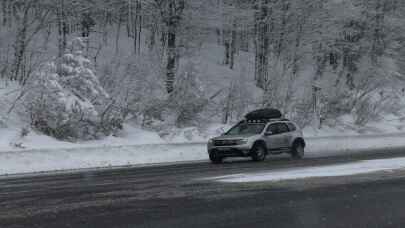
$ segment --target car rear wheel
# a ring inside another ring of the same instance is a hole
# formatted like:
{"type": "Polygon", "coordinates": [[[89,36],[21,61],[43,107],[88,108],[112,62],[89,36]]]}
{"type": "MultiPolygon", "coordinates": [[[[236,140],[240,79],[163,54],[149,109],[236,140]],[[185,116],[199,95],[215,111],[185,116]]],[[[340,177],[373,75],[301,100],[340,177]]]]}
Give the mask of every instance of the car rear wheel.
{"type": "Polygon", "coordinates": [[[223,160],[223,157],[219,156],[216,152],[211,152],[209,155],[209,157],[212,163],[215,164],[221,164],[223,160]]]}
{"type": "Polygon", "coordinates": [[[297,159],[302,159],[304,156],[304,145],[302,143],[298,142],[296,143],[294,143],[292,150],[291,156],[292,154],[292,158],[297,159]]]}
{"type": "Polygon", "coordinates": [[[251,154],[252,160],[255,161],[261,161],[265,160],[266,156],[266,147],[264,145],[260,144],[256,144],[252,149],[251,154]]]}

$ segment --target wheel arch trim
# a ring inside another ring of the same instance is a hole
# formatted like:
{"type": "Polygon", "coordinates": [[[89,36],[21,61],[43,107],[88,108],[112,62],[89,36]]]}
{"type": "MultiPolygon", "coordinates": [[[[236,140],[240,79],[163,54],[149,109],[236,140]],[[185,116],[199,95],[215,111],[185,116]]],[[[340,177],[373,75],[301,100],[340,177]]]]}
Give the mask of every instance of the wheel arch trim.
{"type": "Polygon", "coordinates": [[[292,144],[292,146],[293,146],[298,143],[302,143],[304,147],[306,147],[306,143],[304,139],[301,137],[299,137],[295,139],[294,140],[292,144]]]}

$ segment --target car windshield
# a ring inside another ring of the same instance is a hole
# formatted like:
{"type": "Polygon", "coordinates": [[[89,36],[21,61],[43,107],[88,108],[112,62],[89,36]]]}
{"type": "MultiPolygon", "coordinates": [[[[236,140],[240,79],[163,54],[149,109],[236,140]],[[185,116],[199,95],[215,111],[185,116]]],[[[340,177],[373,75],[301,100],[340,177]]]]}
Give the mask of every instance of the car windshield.
{"type": "Polygon", "coordinates": [[[227,133],[226,131],[225,135],[239,135],[256,134],[260,134],[263,130],[266,124],[240,123],[232,127],[227,133]]]}

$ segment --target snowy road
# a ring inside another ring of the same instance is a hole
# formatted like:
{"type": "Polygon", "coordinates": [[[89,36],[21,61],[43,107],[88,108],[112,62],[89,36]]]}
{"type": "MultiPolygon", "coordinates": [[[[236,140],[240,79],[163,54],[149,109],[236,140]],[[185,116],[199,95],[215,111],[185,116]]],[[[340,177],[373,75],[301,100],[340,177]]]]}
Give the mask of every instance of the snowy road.
{"type": "Polygon", "coordinates": [[[290,169],[299,167],[303,168],[351,164],[365,160],[405,159],[405,148],[385,150],[370,150],[365,153],[318,158],[308,158],[297,162],[285,157],[274,157],[263,163],[255,163],[248,161],[235,161],[220,165],[204,163],[96,171],[66,174],[36,176],[17,178],[1,178],[0,183],[0,227],[14,228],[21,227],[61,228],[68,227],[80,228],[85,227],[105,228],[144,227],[275,227],[405,227],[405,214],[403,210],[405,203],[405,172],[398,170],[341,177],[293,180],[276,183],[225,183],[202,180],[207,177],[290,169]]]}

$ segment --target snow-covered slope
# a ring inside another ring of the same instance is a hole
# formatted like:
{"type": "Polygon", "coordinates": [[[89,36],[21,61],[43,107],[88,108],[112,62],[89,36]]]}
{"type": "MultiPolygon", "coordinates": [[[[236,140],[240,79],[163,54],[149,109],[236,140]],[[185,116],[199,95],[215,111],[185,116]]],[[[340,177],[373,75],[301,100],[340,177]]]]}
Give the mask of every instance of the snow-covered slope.
{"type": "MultiPolygon", "coordinates": [[[[123,166],[146,165],[162,165],[170,163],[203,161],[208,163],[208,156],[206,150],[206,143],[182,143],[180,144],[158,144],[123,146],[93,145],[89,147],[79,147],[68,149],[41,149],[6,152],[0,152],[0,175],[9,174],[15,174],[50,171],[58,171],[78,169],[123,166]]],[[[341,156],[349,156],[357,154],[375,153],[375,148],[383,152],[390,153],[390,149],[401,148],[405,147],[404,134],[396,134],[398,135],[378,136],[335,137],[307,138],[306,157],[313,158],[318,157],[341,156]]]]}

